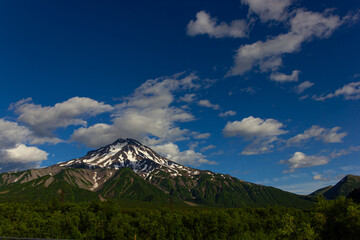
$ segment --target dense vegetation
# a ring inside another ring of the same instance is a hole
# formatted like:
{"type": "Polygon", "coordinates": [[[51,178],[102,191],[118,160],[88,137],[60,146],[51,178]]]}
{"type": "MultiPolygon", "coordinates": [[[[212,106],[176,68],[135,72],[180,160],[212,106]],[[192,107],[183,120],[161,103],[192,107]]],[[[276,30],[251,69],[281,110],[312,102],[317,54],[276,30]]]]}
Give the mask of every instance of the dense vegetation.
{"type": "MultiPolygon", "coordinates": [[[[307,209],[313,206],[313,197],[298,195],[280,190],[275,188],[246,182],[240,180],[229,175],[217,174],[199,170],[200,174],[189,177],[185,176],[186,172],[181,176],[172,177],[171,174],[160,169],[153,172],[147,180],[142,178],[129,168],[123,168],[118,170],[113,174],[95,191],[90,190],[94,183],[89,182],[89,178],[93,179],[94,171],[89,169],[73,168],[60,169],[56,172],[54,168],[47,169],[30,170],[14,173],[6,173],[0,174],[0,202],[9,201],[23,201],[28,199],[48,202],[52,197],[57,196],[62,192],[64,200],[76,202],[101,200],[105,199],[122,200],[133,200],[151,202],[168,202],[168,198],[172,198],[174,202],[186,204],[182,201],[190,202],[197,205],[204,205],[214,207],[224,207],[228,208],[247,207],[265,207],[269,205],[279,205],[287,207],[294,207],[307,209]],[[39,176],[50,169],[54,174],[47,174],[40,177],[39,176]]],[[[107,175],[106,171],[114,171],[106,169],[96,169],[97,174],[103,176],[107,175]]]]}
{"type": "Polygon", "coordinates": [[[128,204],[117,202],[63,203],[54,198],[51,202],[47,203],[36,202],[26,203],[9,202],[0,204],[0,237],[17,237],[83,239],[136,239],[156,239],[360,239],[360,206],[350,199],[342,198],[330,201],[320,198],[317,203],[315,208],[311,210],[304,210],[281,207],[224,209],[220,208],[197,208],[178,206],[171,207],[164,206],[160,207],[149,203],[142,205],[137,203],[133,206],[143,206],[142,208],[132,207],[128,204]]]}

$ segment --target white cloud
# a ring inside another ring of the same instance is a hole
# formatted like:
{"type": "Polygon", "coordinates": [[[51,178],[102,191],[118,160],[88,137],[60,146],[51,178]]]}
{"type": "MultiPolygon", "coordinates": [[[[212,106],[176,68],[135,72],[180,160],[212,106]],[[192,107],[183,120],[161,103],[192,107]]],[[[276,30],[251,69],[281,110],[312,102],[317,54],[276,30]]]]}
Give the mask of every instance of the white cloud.
{"type": "Polygon", "coordinates": [[[142,142],[146,137],[154,137],[163,140],[174,141],[183,140],[189,131],[185,129],[181,129],[175,125],[175,122],[193,119],[192,115],[181,112],[181,109],[165,108],[154,109],[124,108],[122,114],[113,119],[113,124],[97,124],[87,128],[83,127],[75,130],[72,136],[72,140],[84,143],[85,144],[90,147],[100,147],[111,142],[120,137],[125,138],[132,138],[137,139],[142,142]],[[93,134],[95,131],[103,137],[94,139],[93,134]]]}
{"type": "Polygon", "coordinates": [[[300,72],[299,70],[293,70],[291,75],[287,75],[283,73],[275,72],[277,73],[271,73],[270,78],[273,81],[281,83],[290,82],[294,82],[298,81],[298,77],[300,72]]]}
{"type": "Polygon", "coordinates": [[[336,90],[334,95],[336,96],[340,96],[342,95],[347,100],[355,100],[360,99],[360,82],[356,82],[358,83],[351,83],[347,85],[346,84],[343,88],[336,90]]]}
{"type": "Polygon", "coordinates": [[[295,92],[299,94],[300,94],[306,90],[307,89],[313,86],[315,84],[309,81],[304,81],[306,82],[303,82],[297,86],[295,88],[295,92]]]}
{"type": "MultiPolygon", "coordinates": [[[[89,147],[93,147],[95,148],[99,147],[104,146],[112,142],[121,136],[116,130],[116,126],[102,123],[99,123],[86,128],[83,127],[75,130],[70,138],[74,141],[83,143],[89,147]]],[[[122,136],[125,137],[127,136],[122,136]]]]}
{"type": "Polygon", "coordinates": [[[304,142],[310,139],[314,138],[314,139],[328,143],[337,143],[342,142],[342,140],[347,134],[346,132],[342,132],[338,133],[338,131],[342,128],[338,127],[335,127],[330,129],[322,128],[316,125],[313,125],[312,127],[304,131],[304,133],[300,134],[297,135],[287,140],[287,145],[299,144],[304,142]]]}
{"type": "Polygon", "coordinates": [[[23,144],[18,144],[12,148],[4,149],[0,149],[0,172],[13,171],[23,170],[31,168],[36,168],[40,166],[40,162],[47,159],[48,153],[36,147],[30,146],[30,147],[23,144]]]}
{"type": "Polygon", "coordinates": [[[32,133],[29,129],[23,126],[18,125],[18,123],[1,119],[0,120],[0,149],[15,147],[17,144],[22,143],[28,141],[30,141],[32,133]]]}
{"type": "Polygon", "coordinates": [[[180,164],[196,166],[198,166],[202,164],[208,164],[213,165],[218,163],[216,162],[205,159],[205,156],[201,153],[196,152],[193,150],[180,151],[178,146],[176,144],[172,143],[166,143],[161,145],[151,146],[152,149],[161,155],[167,158],[180,164]]]}
{"type": "Polygon", "coordinates": [[[342,96],[347,100],[355,100],[360,99],[360,81],[358,82],[353,82],[345,85],[341,88],[337,89],[334,93],[330,93],[324,96],[317,96],[315,95],[311,98],[318,101],[323,101],[327,99],[337,97],[342,96]]]}
{"type": "Polygon", "coordinates": [[[315,175],[313,177],[314,180],[323,181],[327,182],[330,181],[334,180],[338,180],[344,177],[345,175],[329,176],[325,176],[322,174],[315,173],[315,175]]]}
{"type": "Polygon", "coordinates": [[[24,163],[29,162],[35,162],[39,161],[46,160],[48,155],[45,151],[41,150],[36,147],[29,147],[23,144],[19,144],[14,148],[6,149],[4,153],[4,158],[0,161],[5,162],[20,162],[24,163]]]}
{"type": "Polygon", "coordinates": [[[327,164],[330,160],[328,157],[324,156],[308,156],[301,152],[295,152],[293,156],[289,159],[287,160],[283,160],[278,163],[282,164],[286,164],[290,167],[289,168],[288,170],[283,172],[293,172],[298,168],[304,168],[318,166],[327,164]]]}
{"type": "Polygon", "coordinates": [[[219,114],[220,117],[222,117],[235,116],[237,114],[236,111],[229,110],[231,111],[227,111],[219,114]]]}
{"type": "Polygon", "coordinates": [[[248,145],[245,148],[240,154],[241,155],[254,155],[272,152],[275,146],[274,147],[274,143],[279,139],[275,136],[271,137],[260,137],[256,138],[248,145]]]}
{"type": "Polygon", "coordinates": [[[318,175],[314,175],[313,178],[315,180],[322,180],[322,175],[320,174],[316,174],[318,175]]]}
{"type": "Polygon", "coordinates": [[[258,137],[269,137],[280,135],[288,132],[282,129],[283,124],[274,119],[268,119],[264,120],[260,118],[255,118],[251,116],[238,121],[228,122],[223,130],[223,134],[228,137],[238,136],[250,139],[258,137]]]}
{"type": "Polygon", "coordinates": [[[331,159],[332,158],[340,157],[341,156],[350,154],[354,152],[360,151],[360,146],[350,146],[350,147],[346,149],[342,149],[337,151],[338,150],[334,150],[330,155],[331,159]]]}
{"type": "MultiPolygon", "coordinates": [[[[215,164],[216,162],[207,160],[204,155],[193,150],[180,151],[178,147],[174,142],[192,137],[196,139],[204,139],[209,137],[210,133],[201,133],[193,132],[187,129],[182,129],[176,125],[179,122],[185,122],[194,120],[194,116],[183,109],[172,105],[176,101],[173,93],[183,90],[197,89],[200,85],[196,83],[198,77],[193,74],[186,75],[178,74],[171,77],[164,77],[148,80],[135,90],[133,94],[125,99],[121,104],[116,105],[112,115],[113,119],[111,124],[100,123],[87,127],[82,127],[74,131],[71,139],[85,144],[90,147],[99,147],[109,143],[120,137],[123,138],[133,138],[138,140],[169,159],[182,164],[189,164],[194,166],[198,166],[202,164],[215,164]]],[[[191,100],[195,95],[191,94],[187,94],[183,100],[191,100]]]]}
{"type": "MultiPolygon", "coordinates": [[[[133,94],[125,99],[122,103],[116,106],[112,116],[112,124],[99,123],[88,127],[82,127],[74,131],[71,139],[85,144],[90,147],[100,147],[111,142],[120,137],[125,138],[133,138],[138,140],[146,145],[153,146],[158,146],[167,142],[174,142],[192,137],[196,139],[204,139],[209,137],[210,133],[195,133],[187,129],[183,129],[177,126],[177,123],[190,121],[194,120],[194,116],[190,113],[178,107],[172,105],[175,101],[174,93],[183,90],[188,90],[197,89],[200,85],[196,82],[200,79],[194,74],[183,75],[180,74],[169,77],[164,77],[148,80],[135,90],[133,94]]],[[[185,152],[186,154],[194,156],[196,152],[185,152]]],[[[193,159],[193,161],[199,163],[202,161],[193,159]]],[[[188,161],[191,162],[190,156],[188,161]]],[[[181,161],[186,162],[183,158],[181,161]]]]}
{"type": "Polygon", "coordinates": [[[63,141],[59,139],[54,137],[40,137],[35,135],[28,127],[20,125],[16,122],[4,120],[5,119],[0,119],[0,149],[6,148],[11,148],[21,143],[40,144],[42,144],[46,142],[55,144],[60,142],[63,141]]]}
{"type": "Polygon", "coordinates": [[[194,36],[203,34],[207,34],[211,37],[218,38],[230,37],[235,38],[242,38],[247,36],[248,27],[245,20],[234,20],[229,24],[222,22],[219,25],[216,18],[212,18],[209,14],[204,11],[199,11],[196,15],[196,21],[192,20],[188,23],[187,28],[187,35],[194,36]]]}
{"type": "Polygon", "coordinates": [[[240,92],[244,92],[250,94],[255,94],[256,92],[256,90],[252,87],[248,87],[240,89],[240,92]]]}
{"type": "Polygon", "coordinates": [[[242,151],[241,155],[251,155],[263,153],[271,152],[274,147],[273,143],[278,140],[277,136],[287,133],[288,132],[282,129],[283,124],[274,119],[268,119],[264,120],[260,118],[255,118],[251,116],[238,121],[228,122],[223,130],[224,136],[229,137],[241,137],[245,139],[245,141],[250,141],[250,144],[242,151]]]}
{"type": "Polygon", "coordinates": [[[211,134],[209,133],[194,133],[194,138],[197,139],[208,139],[209,138],[211,134]]]}
{"type": "MultiPolygon", "coordinates": [[[[1,119],[0,120],[0,161],[1,165],[0,168],[0,172],[19,170],[38,167],[41,161],[47,159],[48,153],[35,147],[24,145],[27,143],[33,144],[33,142],[38,142],[41,140],[35,136],[27,127],[19,125],[18,123],[1,119]]],[[[42,138],[41,141],[45,141],[42,138]]]]}
{"type": "Polygon", "coordinates": [[[193,150],[198,147],[199,143],[198,141],[190,143],[189,144],[189,149],[192,150],[193,150]]]}
{"type": "Polygon", "coordinates": [[[287,8],[292,4],[293,0],[242,0],[241,3],[249,6],[249,13],[255,13],[259,15],[260,19],[264,22],[271,20],[283,21],[284,20],[288,17],[288,13],[287,8]]]}
{"type": "Polygon", "coordinates": [[[82,118],[90,116],[94,116],[106,112],[110,111],[114,108],[109,105],[94,100],[89,98],[81,97],[74,97],[64,102],[55,104],[53,107],[47,106],[45,107],[31,103],[31,99],[22,100],[12,105],[10,108],[14,110],[19,116],[18,121],[28,125],[33,132],[40,137],[53,137],[52,132],[56,129],[62,127],[66,127],[70,125],[85,125],[88,123],[82,118]]]}
{"type": "Polygon", "coordinates": [[[273,71],[277,69],[282,63],[281,59],[283,54],[292,53],[299,51],[303,42],[310,41],[315,38],[329,38],[337,28],[345,22],[339,18],[339,16],[331,14],[329,10],[327,10],[322,13],[313,12],[302,9],[298,9],[294,12],[294,16],[289,20],[290,29],[289,33],[281,34],[275,37],[269,38],[265,41],[258,41],[254,43],[241,46],[237,51],[237,53],[234,58],[234,65],[231,70],[227,73],[227,76],[241,75],[250,70],[255,66],[259,66],[262,71],[272,70],[273,71]]]}
{"type": "Polygon", "coordinates": [[[201,152],[203,152],[217,147],[214,145],[209,145],[207,146],[206,146],[202,148],[201,147],[201,152]]]}
{"type": "Polygon", "coordinates": [[[196,95],[194,94],[185,94],[182,98],[181,96],[179,100],[187,103],[191,103],[195,101],[196,97],[196,95]]]}
{"type": "Polygon", "coordinates": [[[221,107],[217,104],[213,104],[208,100],[199,100],[198,103],[199,106],[201,106],[214,109],[215,110],[219,110],[220,108],[221,107]]]}

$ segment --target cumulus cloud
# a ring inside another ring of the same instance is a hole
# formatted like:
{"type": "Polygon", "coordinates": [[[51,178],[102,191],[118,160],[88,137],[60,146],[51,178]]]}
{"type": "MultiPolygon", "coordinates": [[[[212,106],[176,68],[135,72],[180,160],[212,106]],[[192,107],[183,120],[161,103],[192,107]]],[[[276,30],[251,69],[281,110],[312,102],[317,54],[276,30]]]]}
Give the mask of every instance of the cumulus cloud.
{"type": "Polygon", "coordinates": [[[52,132],[56,129],[62,127],[64,128],[71,125],[85,125],[88,123],[82,118],[96,115],[113,110],[112,106],[94,100],[89,98],[81,97],[74,97],[61,103],[56,103],[53,107],[47,106],[43,107],[43,106],[32,103],[30,98],[18,102],[9,107],[19,116],[17,120],[25,124],[37,135],[41,137],[53,137],[52,132]]]}
{"type": "Polygon", "coordinates": [[[116,134],[120,134],[116,131],[116,126],[103,123],[98,123],[87,128],[83,127],[76,129],[73,133],[71,137],[72,140],[78,142],[83,143],[89,147],[97,148],[103,146],[104,146],[112,142],[118,138],[122,136],[116,134]]]}
{"type": "Polygon", "coordinates": [[[289,32],[270,38],[265,41],[261,41],[261,40],[251,44],[242,45],[237,51],[237,53],[234,57],[234,65],[231,70],[227,73],[227,76],[241,75],[257,66],[263,71],[275,70],[282,65],[282,55],[292,53],[299,51],[303,42],[310,41],[316,38],[329,38],[335,30],[345,22],[339,16],[331,14],[331,11],[327,10],[322,13],[313,12],[302,9],[296,9],[293,14],[294,16],[289,20],[290,30],[289,32]]]}
{"type": "Polygon", "coordinates": [[[221,107],[217,104],[213,104],[208,100],[199,100],[198,103],[199,106],[201,106],[214,109],[215,110],[219,110],[220,108],[221,107]]]}
{"type": "Polygon", "coordinates": [[[195,101],[196,97],[196,95],[194,94],[185,94],[184,96],[179,98],[179,100],[187,103],[191,103],[195,101]]]}
{"type": "MultiPolygon", "coordinates": [[[[32,146],[27,146],[23,144],[19,143],[11,147],[9,145],[5,145],[9,147],[7,148],[2,145],[0,149],[0,172],[11,171],[23,170],[27,169],[31,167],[34,168],[39,166],[42,161],[47,159],[48,153],[36,147],[32,146]]],[[[20,142],[25,141],[22,139],[16,139],[16,142],[20,142]]]]}
{"type": "Polygon", "coordinates": [[[133,138],[145,143],[152,143],[156,140],[158,144],[169,141],[174,142],[185,139],[190,136],[192,136],[192,132],[186,129],[182,129],[176,125],[179,122],[185,122],[194,120],[194,116],[190,113],[178,107],[171,105],[174,101],[174,91],[197,89],[200,85],[197,83],[199,79],[196,75],[192,74],[185,75],[180,74],[169,77],[164,77],[147,80],[120,104],[116,105],[113,112],[111,124],[100,123],[87,127],[82,127],[74,131],[72,138],[73,141],[81,142],[90,147],[99,147],[109,143],[120,137],[133,138]],[[95,138],[92,136],[102,136],[95,138]]]}
{"type": "Polygon", "coordinates": [[[297,86],[295,87],[295,91],[297,94],[301,94],[302,93],[307,89],[313,86],[315,84],[309,81],[304,81],[306,82],[303,82],[297,86]]]}
{"type": "Polygon", "coordinates": [[[230,110],[230,111],[223,112],[218,115],[221,117],[235,116],[237,114],[236,111],[234,111],[230,110]]]}
{"type": "Polygon", "coordinates": [[[293,0],[242,0],[241,3],[249,6],[249,14],[254,13],[260,16],[261,21],[266,22],[270,20],[274,20],[281,21],[285,20],[288,17],[288,13],[287,8],[292,4],[293,0]]]}
{"type": "Polygon", "coordinates": [[[47,159],[48,153],[36,147],[32,146],[26,146],[27,143],[32,144],[39,141],[39,140],[27,127],[19,125],[18,123],[1,119],[0,120],[0,172],[19,170],[38,167],[41,161],[47,159]]]}
{"type": "Polygon", "coordinates": [[[264,120],[260,118],[255,118],[251,116],[238,121],[228,122],[223,130],[223,134],[228,137],[238,136],[239,137],[243,137],[247,139],[250,139],[258,137],[269,137],[280,135],[288,132],[282,129],[283,124],[274,119],[268,119],[264,120]]]}
{"type": "MultiPolygon", "coordinates": [[[[118,138],[133,138],[138,140],[171,160],[184,164],[188,164],[196,166],[203,164],[214,164],[214,162],[206,160],[204,155],[196,152],[192,149],[184,151],[180,151],[178,146],[172,142],[193,138],[196,139],[205,139],[209,137],[210,133],[203,133],[193,132],[187,129],[182,129],[176,125],[180,122],[194,121],[194,116],[190,113],[179,107],[173,105],[175,98],[175,92],[195,90],[200,87],[199,78],[194,74],[185,75],[183,73],[168,77],[164,77],[148,80],[136,89],[129,97],[125,98],[123,102],[115,106],[112,112],[112,124],[100,123],[87,127],[80,127],[73,132],[71,139],[74,141],[80,142],[90,147],[96,148],[107,144],[118,138]]],[[[186,94],[182,100],[191,102],[195,95],[193,94],[186,94]]]]}
{"type": "Polygon", "coordinates": [[[313,156],[307,155],[301,152],[295,152],[293,156],[289,159],[287,160],[283,160],[278,163],[283,164],[287,164],[289,168],[289,169],[284,172],[293,172],[297,169],[300,168],[304,168],[318,166],[327,164],[330,160],[328,157],[324,156],[313,156]]]}
{"type": "Polygon", "coordinates": [[[312,127],[304,131],[304,133],[299,134],[287,140],[287,145],[300,144],[308,140],[313,139],[328,143],[338,143],[342,142],[342,139],[348,134],[345,132],[337,132],[341,129],[340,127],[336,127],[329,129],[323,128],[316,125],[313,125],[312,127]]]}
{"type": "Polygon", "coordinates": [[[1,159],[2,162],[12,162],[19,163],[36,162],[46,160],[48,155],[45,151],[41,150],[36,147],[29,147],[23,144],[19,144],[14,148],[7,149],[3,151],[3,155],[1,159]]]}
{"type": "Polygon", "coordinates": [[[275,72],[277,73],[271,73],[270,78],[273,81],[281,83],[290,82],[294,82],[298,81],[298,77],[300,72],[299,70],[293,70],[292,73],[293,74],[287,75],[283,73],[275,72]]]}
{"type": "Polygon", "coordinates": [[[337,89],[334,93],[330,93],[326,95],[321,96],[317,96],[315,95],[311,98],[317,101],[324,101],[324,100],[336,97],[342,96],[347,100],[355,100],[360,99],[360,81],[358,82],[353,82],[345,85],[341,88],[337,89]]]}
{"type": "Polygon", "coordinates": [[[206,160],[205,157],[202,153],[195,152],[194,150],[190,150],[180,151],[178,146],[176,144],[172,143],[167,143],[163,144],[154,146],[151,146],[152,149],[157,152],[161,155],[171,160],[181,164],[187,165],[198,166],[202,164],[208,164],[212,165],[217,164],[217,163],[218,162],[206,160]]]}
{"type": "Polygon", "coordinates": [[[250,145],[245,148],[241,154],[244,155],[252,155],[262,153],[270,152],[274,147],[273,143],[278,140],[277,136],[287,133],[287,131],[282,129],[284,125],[280,122],[274,119],[268,119],[264,120],[260,118],[255,118],[251,116],[238,121],[228,122],[223,130],[224,136],[229,137],[235,137],[235,136],[243,138],[246,141],[250,141],[250,145]]]}
{"type": "Polygon", "coordinates": [[[53,137],[47,138],[49,137],[41,137],[37,136],[34,132],[27,127],[19,124],[19,123],[12,121],[8,121],[0,118],[0,149],[4,149],[11,148],[21,143],[32,144],[41,144],[46,142],[49,143],[58,143],[62,141],[57,138],[53,137]]]}
{"type": "Polygon", "coordinates": [[[211,37],[218,38],[230,37],[235,38],[242,38],[247,36],[248,26],[245,20],[234,20],[229,24],[222,22],[219,25],[216,18],[212,18],[209,14],[204,11],[199,11],[196,15],[196,20],[192,20],[188,23],[187,28],[187,34],[191,36],[201,35],[202,34],[206,34],[211,37]]]}
{"type": "Polygon", "coordinates": [[[31,139],[31,135],[32,135],[31,131],[27,128],[23,126],[20,126],[18,123],[1,119],[0,120],[0,149],[9,148],[15,147],[17,144],[32,140],[31,139]]]}

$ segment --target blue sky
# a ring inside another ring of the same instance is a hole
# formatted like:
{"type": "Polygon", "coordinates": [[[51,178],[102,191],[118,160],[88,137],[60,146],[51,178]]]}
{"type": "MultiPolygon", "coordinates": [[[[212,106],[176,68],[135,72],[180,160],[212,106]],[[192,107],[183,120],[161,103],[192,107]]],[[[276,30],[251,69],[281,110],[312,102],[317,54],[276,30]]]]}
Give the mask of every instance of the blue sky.
{"type": "Polygon", "coordinates": [[[220,1],[133,1],[125,3],[114,1],[0,1],[0,167],[2,172],[50,165],[85,155],[87,151],[106,145],[118,138],[135,138],[172,160],[194,167],[228,174],[247,181],[273,186],[296,193],[307,194],[321,187],[333,184],[347,174],[360,174],[360,129],[359,125],[360,73],[360,9],[360,2],[351,0],[337,1],[256,0],[220,1]]]}

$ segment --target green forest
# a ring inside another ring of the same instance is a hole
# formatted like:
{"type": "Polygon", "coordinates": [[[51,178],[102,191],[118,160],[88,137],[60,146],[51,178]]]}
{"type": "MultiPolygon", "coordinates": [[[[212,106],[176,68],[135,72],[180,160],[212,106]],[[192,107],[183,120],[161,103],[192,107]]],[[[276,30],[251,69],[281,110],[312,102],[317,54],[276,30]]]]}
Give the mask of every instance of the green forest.
{"type": "Polygon", "coordinates": [[[216,208],[172,206],[145,205],[126,203],[121,203],[117,201],[75,203],[71,202],[62,202],[55,198],[48,203],[38,202],[29,202],[25,203],[15,202],[0,203],[0,237],[83,239],[207,239],[360,239],[360,205],[347,198],[341,197],[335,200],[327,200],[319,197],[313,208],[309,210],[271,206],[264,208],[216,208]]]}

